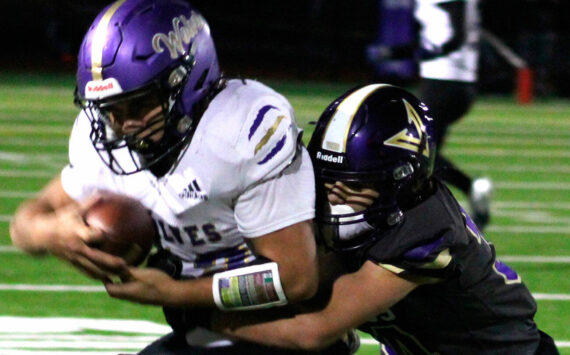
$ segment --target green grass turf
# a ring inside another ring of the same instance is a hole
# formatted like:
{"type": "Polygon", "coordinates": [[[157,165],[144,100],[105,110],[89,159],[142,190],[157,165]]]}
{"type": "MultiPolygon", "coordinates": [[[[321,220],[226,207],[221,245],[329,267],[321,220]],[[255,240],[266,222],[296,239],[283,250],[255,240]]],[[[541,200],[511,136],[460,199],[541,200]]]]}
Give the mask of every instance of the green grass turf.
{"type": "MultiPolygon", "coordinates": [[[[518,106],[511,97],[480,97],[467,117],[453,126],[444,152],[469,174],[490,176],[496,184],[493,203],[493,218],[486,237],[495,244],[499,257],[517,255],[570,256],[570,154],[570,103],[563,100],[544,100],[529,106],[518,106]]],[[[77,110],[73,105],[73,76],[57,74],[5,74],[0,74],[0,202],[0,246],[9,246],[8,220],[27,193],[37,191],[66,164],[67,137],[77,110]]],[[[25,316],[67,316],[142,319],[163,322],[160,310],[155,307],[147,307],[110,299],[105,293],[0,291],[0,315],[25,316]]],[[[0,256],[0,284],[66,285],[98,285],[53,257],[35,259],[19,253],[3,252],[0,256]]],[[[288,97],[296,111],[297,120],[304,129],[304,142],[308,141],[314,127],[308,123],[317,119],[331,100],[356,84],[283,81],[268,81],[270,85],[288,97]]],[[[570,294],[570,264],[509,262],[522,276],[533,293],[570,294]]],[[[570,329],[567,325],[570,314],[570,301],[538,300],[537,324],[559,341],[570,341],[570,329]]],[[[357,355],[378,354],[377,345],[363,345],[357,355]]],[[[561,354],[570,354],[570,348],[561,348],[561,354]]],[[[466,197],[454,191],[459,200],[465,201],[466,197]]]]}

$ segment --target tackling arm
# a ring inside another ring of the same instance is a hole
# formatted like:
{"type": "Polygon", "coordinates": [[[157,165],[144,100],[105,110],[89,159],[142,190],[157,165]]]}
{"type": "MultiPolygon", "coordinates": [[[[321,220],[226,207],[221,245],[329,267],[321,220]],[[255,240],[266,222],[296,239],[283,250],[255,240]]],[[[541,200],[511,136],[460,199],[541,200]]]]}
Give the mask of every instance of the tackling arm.
{"type": "Polygon", "coordinates": [[[212,321],[213,329],[241,339],[281,347],[311,350],[323,348],[339,339],[350,330],[364,323],[371,318],[383,313],[413,290],[419,283],[403,279],[368,260],[356,273],[342,275],[334,284],[331,298],[326,307],[319,311],[309,313],[299,314],[293,317],[269,320],[267,314],[254,313],[245,315],[241,317],[230,317],[226,314],[218,312],[214,314],[212,321]]]}

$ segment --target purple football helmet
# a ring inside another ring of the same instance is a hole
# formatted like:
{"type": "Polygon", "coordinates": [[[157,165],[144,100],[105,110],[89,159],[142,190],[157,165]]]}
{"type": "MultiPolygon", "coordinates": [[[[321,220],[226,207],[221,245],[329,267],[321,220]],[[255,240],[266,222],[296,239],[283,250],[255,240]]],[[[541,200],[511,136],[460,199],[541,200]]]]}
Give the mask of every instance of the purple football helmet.
{"type": "Polygon", "coordinates": [[[325,110],[318,121],[308,147],[314,167],[317,185],[317,220],[319,232],[328,245],[336,249],[347,250],[360,247],[371,240],[371,235],[375,235],[402,222],[404,211],[414,206],[428,194],[435,156],[435,146],[432,133],[432,119],[428,108],[416,97],[402,88],[383,84],[374,84],[354,88],[332,102],[325,110]],[[377,191],[377,196],[361,211],[338,212],[329,202],[327,195],[330,191],[324,185],[341,182],[347,186],[359,186],[377,191]],[[345,226],[364,223],[368,226],[367,231],[349,238],[343,238],[339,230],[345,226]]]}
{"type": "Polygon", "coordinates": [[[152,169],[161,166],[158,170],[163,174],[174,164],[183,146],[190,141],[194,129],[220,77],[217,55],[208,25],[200,13],[183,0],[119,0],[105,7],[94,21],[84,38],[79,51],[75,100],[91,121],[92,130],[90,138],[95,148],[105,163],[117,174],[127,175],[146,169],[152,169]],[[144,125],[126,133],[119,128],[126,120],[143,118],[144,125]]]}

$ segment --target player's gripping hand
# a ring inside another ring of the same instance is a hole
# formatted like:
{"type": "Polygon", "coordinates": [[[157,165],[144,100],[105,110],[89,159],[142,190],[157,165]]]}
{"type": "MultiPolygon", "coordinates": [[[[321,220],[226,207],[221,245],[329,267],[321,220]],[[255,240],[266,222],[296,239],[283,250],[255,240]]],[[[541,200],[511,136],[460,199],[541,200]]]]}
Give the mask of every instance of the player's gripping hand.
{"type": "Polygon", "coordinates": [[[104,284],[108,294],[112,297],[138,303],[165,306],[177,306],[177,293],[184,286],[182,281],[176,281],[163,271],[153,268],[140,268],[130,267],[127,272],[120,275],[121,282],[114,282],[108,281],[104,284]]]}
{"type": "Polygon", "coordinates": [[[96,228],[88,226],[83,219],[83,213],[90,204],[94,203],[95,198],[82,205],[71,204],[55,210],[53,214],[43,216],[43,229],[51,232],[45,246],[47,251],[61,259],[70,263],[80,271],[92,278],[104,281],[108,280],[108,275],[121,273],[127,268],[126,264],[122,259],[93,248],[88,245],[95,243],[103,238],[103,233],[96,228]]]}

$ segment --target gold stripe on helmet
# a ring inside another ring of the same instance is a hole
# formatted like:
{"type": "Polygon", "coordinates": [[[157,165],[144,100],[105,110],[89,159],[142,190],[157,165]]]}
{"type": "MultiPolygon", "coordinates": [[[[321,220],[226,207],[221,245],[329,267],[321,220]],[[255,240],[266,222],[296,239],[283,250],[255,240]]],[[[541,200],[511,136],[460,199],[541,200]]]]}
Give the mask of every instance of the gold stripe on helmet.
{"type": "Polygon", "coordinates": [[[111,19],[118,9],[126,0],[118,0],[105,12],[95,30],[93,35],[91,49],[91,63],[92,67],[91,69],[93,80],[102,80],[102,64],[103,50],[107,40],[107,29],[111,19]]]}
{"type": "Polygon", "coordinates": [[[355,115],[363,102],[373,93],[378,89],[390,85],[384,84],[373,84],[362,87],[349,95],[339,104],[327,125],[321,146],[322,148],[340,153],[346,153],[346,145],[350,128],[355,115]]]}

